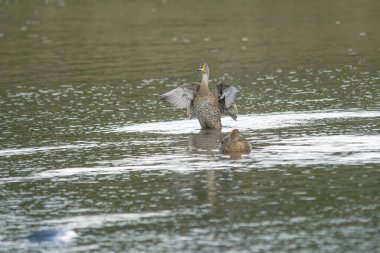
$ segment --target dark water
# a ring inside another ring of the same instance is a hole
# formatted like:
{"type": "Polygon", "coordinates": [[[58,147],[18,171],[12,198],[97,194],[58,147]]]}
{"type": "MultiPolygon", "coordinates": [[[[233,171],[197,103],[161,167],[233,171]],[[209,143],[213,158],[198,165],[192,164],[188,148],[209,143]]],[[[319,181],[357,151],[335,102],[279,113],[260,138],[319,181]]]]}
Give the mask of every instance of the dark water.
{"type": "Polygon", "coordinates": [[[380,252],[380,32],[380,1],[144,1],[24,1],[0,0],[0,252],[380,252]],[[199,81],[197,66],[206,60],[211,68],[211,86],[219,81],[231,83],[240,89],[238,121],[222,118],[223,131],[201,131],[196,120],[187,120],[185,110],[176,110],[159,101],[157,96],[185,82],[199,81]],[[253,149],[249,155],[221,155],[216,148],[220,140],[236,127],[251,142],[253,149]],[[25,240],[28,235],[45,229],[49,231],[67,231],[72,236],[55,243],[41,243],[25,240]]]}

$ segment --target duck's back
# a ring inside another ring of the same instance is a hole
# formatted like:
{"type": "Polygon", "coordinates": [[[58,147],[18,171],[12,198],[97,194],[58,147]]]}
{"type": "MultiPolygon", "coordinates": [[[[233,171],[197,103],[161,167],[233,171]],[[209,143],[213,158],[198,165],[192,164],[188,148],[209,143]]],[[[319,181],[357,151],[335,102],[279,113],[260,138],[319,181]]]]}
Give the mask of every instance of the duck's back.
{"type": "Polygon", "coordinates": [[[234,151],[248,153],[251,151],[251,146],[249,142],[244,138],[240,138],[232,148],[234,151]]]}
{"type": "Polygon", "coordinates": [[[235,152],[248,153],[251,151],[251,146],[249,142],[244,138],[242,137],[238,139],[240,140],[232,140],[230,136],[227,136],[223,138],[220,145],[219,150],[223,153],[235,152]]]}

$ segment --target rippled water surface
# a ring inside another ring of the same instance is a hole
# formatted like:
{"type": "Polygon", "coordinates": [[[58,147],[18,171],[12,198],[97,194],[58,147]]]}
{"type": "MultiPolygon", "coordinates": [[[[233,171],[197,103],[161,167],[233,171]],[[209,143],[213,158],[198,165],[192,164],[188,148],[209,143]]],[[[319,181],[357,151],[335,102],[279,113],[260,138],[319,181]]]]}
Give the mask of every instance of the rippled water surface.
{"type": "Polygon", "coordinates": [[[380,43],[380,3],[376,1],[169,1],[37,1],[0,0],[0,252],[380,252],[380,43]],[[210,87],[223,80],[240,88],[238,121],[223,117],[222,131],[203,131],[196,120],[187,120],[185,110],[172,108],[158,100],[159,95],[185,82],[199,81],[197,66],[205,60],[210,64],[210,87]],[[251,154],[220,154],[217,147],[221,139],[237,127],[253,146],[251,154]],[[63,239],[55,238],[40,242],[40,235],[61,235],[63,239]]]}

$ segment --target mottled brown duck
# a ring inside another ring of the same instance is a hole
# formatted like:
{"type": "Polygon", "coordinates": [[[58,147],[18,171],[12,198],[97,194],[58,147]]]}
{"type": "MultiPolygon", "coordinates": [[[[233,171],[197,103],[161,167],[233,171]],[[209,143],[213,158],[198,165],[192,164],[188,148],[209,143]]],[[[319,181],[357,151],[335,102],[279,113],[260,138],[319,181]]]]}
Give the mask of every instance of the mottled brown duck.
{"type": "Polygon", "coordinates": [[[219,151],[224,154],[229,153],[235,152],[244,153],[250,153],[250,152],[252,148],[250,143],[244,137],[240,135],[240,131],[238,129],[234,129],[229,136],[224,137],[221,142],[219,146],[219,151]]]}
{"type": "Polygon", "coordinates": [[[209,74],[209,68],[206,62],[199,67],[198,71],[201,73],[202,77],[201,83],[190,83],[184,84],[160,96],[160,98],[177,108],[187,108],[187,114],[189,118],[197,118],[203,130],[204,129],[218,129],[222,128],[221,117],[224,114],[230,115],[235,121],[237,118],[237,108],[235,101],[236,96],[239,91],[236,87],[223,83],[217,84],[214,91],[210,91],[208,86],[209,74]]]}

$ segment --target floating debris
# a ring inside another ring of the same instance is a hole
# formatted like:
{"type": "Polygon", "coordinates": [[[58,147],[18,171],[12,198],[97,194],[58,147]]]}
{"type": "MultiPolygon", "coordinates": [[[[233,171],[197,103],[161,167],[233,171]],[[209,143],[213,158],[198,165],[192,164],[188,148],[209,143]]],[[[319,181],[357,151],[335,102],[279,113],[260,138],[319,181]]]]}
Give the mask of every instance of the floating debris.
{"type": "Polygon", "coordinates": [[[336,21],[335,22],[336,25],[340,25],[341,23],[342,22],[338,20],[336,21]]]}
{"type": "Polygon", "coordinates": [[[178,40],[178,38],[177,37],[173,37],[170,39],[174,42],[177,42],[178,40]]]}
{"type": "Polygon", "coordinates": [[[243,42],[247,42],[249,39],[246,37],[242,37],[241,40],[243,42]]]}
{"type": "Polygon", "coordinates": [[[203,40],[206,42],[209,42],[210,40],[210,38],[209,37],[205,37],[203,40]]]}
{"type": "Polygon", "coordinates": [[[366,33],[365,32],[361,32],[360,31],[359,36],[366,36],[366,33]]]}

